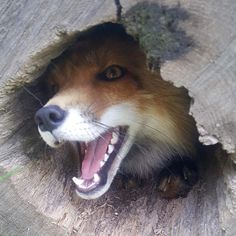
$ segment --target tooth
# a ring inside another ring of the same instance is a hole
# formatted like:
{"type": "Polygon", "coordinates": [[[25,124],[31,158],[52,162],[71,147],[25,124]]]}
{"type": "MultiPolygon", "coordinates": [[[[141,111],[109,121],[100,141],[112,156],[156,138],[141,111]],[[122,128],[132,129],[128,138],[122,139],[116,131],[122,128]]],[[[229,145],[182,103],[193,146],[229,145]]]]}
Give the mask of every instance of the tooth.
{"type": "Polygon", "coordinates": [[[105,163],[105,161],[101,161],[100,163],[100,167],[104,167],[103,166],[105,163]]]}
{"type": "Polygon", "coordinates": [[[108,152],[109,154],[113,152],[114,148],[114,146],[113,145],[109,145],[108,148],[108,152]]]}
{"type": "Polygon", "coordinates": [[[110,155],[106,154],[104,156],[104,161],[106,162],[108,160],[109,156],[110,155]]]}
{"type": "Polygon", "coordinates": [[[119,128],[117,127],[114,129],[117,134],[119,132],[119,128]]]}
{"type": "Polygon", "coordinates": [[[95,172],[93,179],[95,183],[98,183],[100,180],[100,176],[96,173],[95,172]]]}
{"type": "Polygon", "coordinates": [[[72,178],[72,179],[75,184],[78,185],[82,185],[85,180],[80,178],[79,179],[75,177],[72,178]]]}
{"type": "Polygon", "coordinates": [[[112,138],[110,142],[112,144],[116,144],[118,141],[118,136],[114,131],[112,134],[112,138]]]}

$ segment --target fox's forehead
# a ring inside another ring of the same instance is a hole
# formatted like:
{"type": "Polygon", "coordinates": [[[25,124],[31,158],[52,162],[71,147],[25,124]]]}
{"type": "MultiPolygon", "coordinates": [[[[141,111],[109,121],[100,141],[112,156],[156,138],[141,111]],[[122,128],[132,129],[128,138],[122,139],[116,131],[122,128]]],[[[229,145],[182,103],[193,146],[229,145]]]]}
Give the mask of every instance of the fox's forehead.
{"type": "MultiPolygon", "coordinates": [[[[67,61],[67,63],[73,63],[73,66],[79,68],[87,66],[93,68],[101,69],[102,70],[108,66],[113,64],[120,65],[125,67],[129,67],[129,66],[133,60],[134,63],[137,57],[133,57],[136,52],[137,55],[137,49],[136,51],[129,49],[133,45],[128,46],[123,42],[109,40],[107,39],[106,41],[93,43],[93,41],[83,42],[78,42],[74,47],[70,48],[63,59],[64,62],[67,61]]],[[[140,54],[139,56],[138,58],[140,58],[140,54]]]]}
{"type": "Polygon", "coordinates": [[[129,40],[120,36],[114,35],[109,35],[109,37],[101,36],[95,36],[81,39],[77,39],[77,41],[65,51],[62,53],[60,57],[54,60],[53,63],[57,65],[57,69],[61,67],[70,67],[70,69],[80,69],[86,67],[95,68],[98,70],[102,70],[109,66],[114,64],[119,65],[124,67],[141,66],[141,64],[145,63],[146,59],[145,55],[141,49],[136,41],[129,40]]]}
{"type": "Polygon", "coordinates": [[[118,65],[122,67],[127,69],[131,74],[135,74],[134,71],[145,66],[145,62],[135,62],[135,57],[131,56],[126,50],[121,50],[121,48],[98,47],[96,48],[87,48],[87,50],[84,48],[79,48],[75,50],[70,50],[63,55],[58,59],[53,62],[51,67],[48,71],[47,78],[49,82],[63,84],[67,81],[67,82],[76,81],[83,79],[90,79],[95,78],[98,74],[102,73],[105,69],[112,65],[118,65]]]}

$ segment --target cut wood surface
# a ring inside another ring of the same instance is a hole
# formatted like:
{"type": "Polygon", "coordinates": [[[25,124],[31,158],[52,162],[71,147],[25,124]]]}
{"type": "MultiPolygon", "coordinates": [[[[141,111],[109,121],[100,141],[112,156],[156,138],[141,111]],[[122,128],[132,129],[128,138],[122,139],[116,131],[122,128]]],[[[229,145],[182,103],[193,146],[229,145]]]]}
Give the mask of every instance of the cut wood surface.
{"type": "MultiPolygon", "coordinates": [[[[43,95],[38,82],[32,84],[30,92],[23,86],[31,81],[36,81],[51,59],[58,55],[71,41],[76,33],[85,29],[89,26],[108,21],[117,21],[117,6],[114,1],[102,0],[93,1],[83,0],[49,0],[29,1],[25,0],[13,1],[2,0],[0,6],[0,159],[0,235],[157,235],[236,235],[236,188],[235,165],[231,160],[236,160],[235,154],[231,154],[229,158],[219,147],[202,162],[203,167],[200,181],[187,198],[170,201],[160,199],[153,183],[143,187],[127,189],[120,188],[117,179],[109,192],[98,200],[88,201],[78,199],[74,196],[71,178],[75,171],[72,157],[65,146],[56,151],[46,147],[40,139],[33,121],[34,113],[40,105],[38,100],[32,97],[32,93],[41,99],[43,95]]],[[[161,71],[162,77],[178,86],[185,86],[193,100],[191,111],[199,129],[201,141],[206,144],[216,144],[218,141],[229,154],[235,152],[236,142],[236,18],[236,2],[232,0],[221,1],[217,0],[180,0],[178,4],[174,0],[146,1],[125,0],[119,2],[122,6],[122,22],[130,33],[137,37],[147,53],[150,63],[155,68],[161,59],[161,71]]]]}

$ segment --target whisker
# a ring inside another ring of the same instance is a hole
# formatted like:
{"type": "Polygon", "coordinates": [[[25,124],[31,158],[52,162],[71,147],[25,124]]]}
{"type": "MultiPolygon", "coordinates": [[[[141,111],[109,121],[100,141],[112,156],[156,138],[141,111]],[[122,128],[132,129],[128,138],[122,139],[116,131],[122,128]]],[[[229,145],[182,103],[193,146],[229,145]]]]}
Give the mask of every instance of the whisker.
{"type": "Polygon", "coordinates": [[[47,144],[45,142],[44,149],[44,157],[46,160],[47,156],[47,144]]]}
{"type": "MultiPolygon", "coordinates": [[[[122,131],[118,131],[114,130],[113,132],[114,132],[118,135],[122,137],[126,137],[128,135],[131,137],[135,138],[136,136],[137,135],[133,135],[127,134],[128,133],[122,131]]],[[[95,121],[97,125],[98,124],[101,128],[102,125],[102,129],[103,127],[105,132],[107,129],[113,128],[111,127],[106,125],[100,122],[95,121]]],[[[141,147],[142,146],[138,144],[134,138],[134,144],[141,147]]]]}
{"type": "Polygon", "coordinates": [[[105,142],[105,138],[104,138],[103,134],[101,134],[97,131],[93,130],[93,133],[91,130],[91,132],[94,136],[98,136],[99,137],[105,142]]]}
{"type": "MultiPolygon", "coordinates": [[[[132,120],[132,122],[139,124],[148,128],[155,132],[156,132],[167,138],[171,140],[171,137],[168,136],[164,133],[157,129],[153,128],[153,127],[141,122],[136,121],[132,120]]],[[[97,121],[92,121],[101,127],[107,128],[108,129],[112,128],[112,127],[105,124],[101,122],[97,121]]],[[[122,134],[122,132],[120,131],[118,132],[116,131],[115,130],[113,131],[119,133],[117,134],[122,134]]]]}
{"type": "Polygon", "coordinates": [[[95,120],[92,122],[96,124],[100,127],[105,129],[104,130],[112,128],[112,127],[100,122],[96,120],[95,120]]]}
{"type": "Polygon", "coordinates": [[[110,106],[114,105],[113,102],[105,102],[99,105],[101,106],[98,106],[98,105],[95,100],[92,104],[91,106],[90,104],[90,108],[89,112],[93,114],[94,114],[102,110],[102,109],[107,107],[110,106]]]}
{"type": "Polygon", "coordinates": [[[86,107],[86,108],[84,112],[85,114],[89,115],[90,111],[92,107],[95,103],[95,102],[96,101],[92,102],[87,106],[86,107]]]}
{"type": "Polygon", "coordinates": [[[103,104],[102,103],[99,107],[96,103],[95,101],[93,104],[91,104],[89,109],[88,112],[89,113],[95,114],[100,111],[104,108],[110,104],[107,103],[103,104]]]}
{"type": "MultiPolygon", "coordinates": [[[[171,147],[171,145],[166,142],[162,142],[162,147],[165,146],[165,147],[170,153],[174,153],[179,156],[181,157],[182,156],[175,147],[171,147]]],[[[153,127],[142,123],[142,125],[143,125],[151,129],[155,132],[157,132],[168,139],[173,141],[173,139],[159,130],[154,128],[153,127]]],[[[102,128],[104,128],[104,131],[113,127],[107,126],[107,125],[97,121],[94,121],[96,124],[102,128]]],[[[127,136],[127,133],[126,132],[118,131],[114,130],[113,132],[115,132],[122,137],[126,137],[127,136]]],[[[142,148],[146,147],[137,143],[135,139],[133,144],[142,148]]],[[[129,136],[134,138],[137,136],[133,135],[131,136],[132,135],[128,134],[129,136]]],[[[137,121],[134,122],[138,123],[137,121]]]]}
{"type": "Polygon", "coordinates": [[[36,100],[38,101],[41,106],[43,106],[43,104],[40,98],[39,98],[28,89],[24,86],[23,85],[23,89],[29,94],[36,100]]]}

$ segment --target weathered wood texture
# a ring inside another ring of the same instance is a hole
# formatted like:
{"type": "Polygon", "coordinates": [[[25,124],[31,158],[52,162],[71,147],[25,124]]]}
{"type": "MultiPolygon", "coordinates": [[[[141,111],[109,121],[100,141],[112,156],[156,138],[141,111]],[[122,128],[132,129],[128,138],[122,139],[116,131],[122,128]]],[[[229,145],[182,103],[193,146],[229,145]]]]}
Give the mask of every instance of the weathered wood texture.
{"type": "MultiPolygon", "coordinates": [[[[231,160],[236,160],[236,156],[231,153],[231,159],[226,157],[226,153],[220,151],[204,161],[201,180],[187,198],[168,201],[160,199],[153,184],[144,187],[125,190],[115,186],[108,193],[97,201],[78,200],[72,195],[71,181],[75,168],[66,147],[56,151],[49,150],[39,139],[32,115],[40,104],[28,93],[22,87],[26,82],[35,80],[52,58],[59,54],[64,47],[71,41],[75,33],[95,24],[116,19],[116,4],[112,1],[78,1],[52,0],[26,1],[28,0],[10,1],[2,0],[0,7],[0,127],[0,235],[149,235],[236,235],[236,185],[235,166],[231,160]]],[[[125,0],[120,2],[123,7],[122,20],[132,35],[138,36],[154,68],[160,56],[163,61],[161,71],[164,79],[174,82],[178,86],[185,86],[194,100],[191,111],[197,123],[202,141],[207,144],[221,143],[228,152],[235,152],[236,136],[236,115],[235,111],[236,97],[236,27],[236,2],[232,0],[223,1],[217,0],[204,1],[180,0],[178,6],[174,0],[146,1],[125,0]]],[[[42,98],[37,84],[31,87],[33,93],[42,98]]]]}
{"type": "MultiPolygon", "coordinates": [[[[194,102],[191,111],[197,123],[201,137],[201,141],[207,145],[219,142],[223,143],[223,148],[229,152],[234,152],[236,148],[236,109],[232,109],[236,103],[236,26],[236,18],[235,14],[236,8],[236,4],[234,0],[221,1],[219,0],[202,1],[184,0],[176,4],[176,1],[168,0],[162,0],[155,4],[150,5],[141,2],[130,10],[128,0],[124,5],[128,10],[128,16],[131,22],[135,18],[135,23],[128,22],[131,32],[140,35],[143,43],[151,55],[155,57],[159,56],[160,48],[160,38],[156,37],[155,30],[163,30],[163,28],[152,27],[159,22],[164,22],[169,24],[167,28],[171,31],[171,34],[164,34],[163,40],[165,40],[173,47],[169,47],[164,44],[164,49],[167,49],[167,54],[163,53],[166,61],[161,68],[162,75],[165,79],[173,82],[177,86],[185,86],[189,91],[190,96],[194,98],[194,102]],[[159,8],[164,5],[164,12],[159,8]],[[132,15],[137,16],[132,19],[132,15]],[[149,26],[144,29],[143,26],[149,26]]],[[[142,1],[132,1],[133,4],[142,1]]]]}

